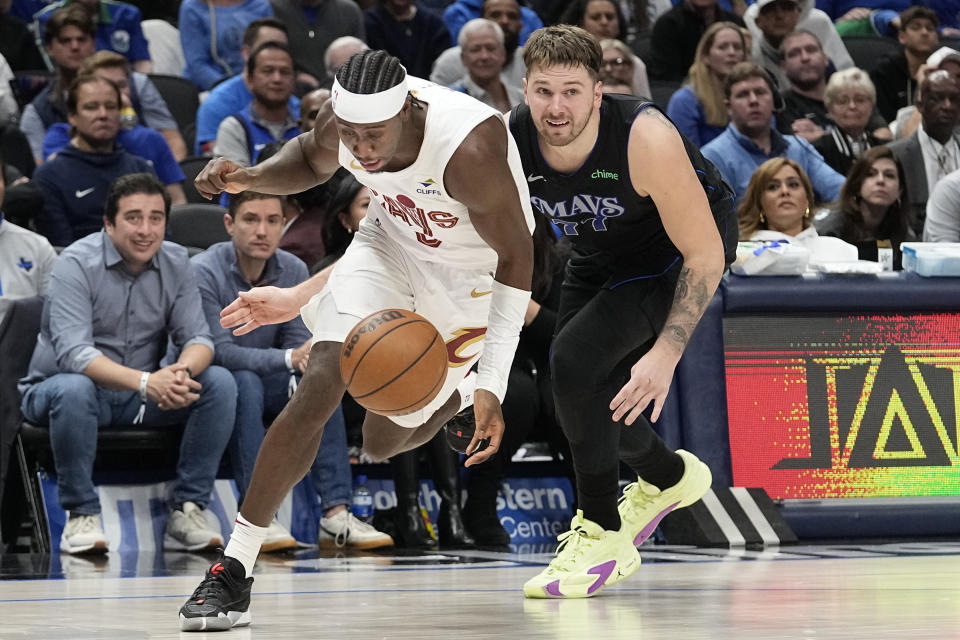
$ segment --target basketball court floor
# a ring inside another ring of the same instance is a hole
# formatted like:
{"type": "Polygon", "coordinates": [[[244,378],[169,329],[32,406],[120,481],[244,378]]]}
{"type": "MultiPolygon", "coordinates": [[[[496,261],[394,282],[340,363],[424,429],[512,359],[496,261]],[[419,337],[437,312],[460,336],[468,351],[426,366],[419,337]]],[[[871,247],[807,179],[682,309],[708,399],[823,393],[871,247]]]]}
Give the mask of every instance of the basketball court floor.
{"type": "Polygon", "coordinates": [[[520,587],[550,559],[551,553],[433,552],[406,554],[399,552],[328,554],[309,549],[278,557],[262,557],[257,566],[252,604],[253,626],[219,633],[180,633],[176,612],[207,567],[210,558],[185,554],[112,554],[97,560],[52,556],[3,556],[0,560],[0,639],[60,640],[221,639],[444,639],[675,640],[702,639],[905,640],[960,638],[960,542],[875,545],[791,546],[778,551],[735,551],[656,546],[641,547],[643,566],[634,577],[587,600],[524,600],[520,587]]]}

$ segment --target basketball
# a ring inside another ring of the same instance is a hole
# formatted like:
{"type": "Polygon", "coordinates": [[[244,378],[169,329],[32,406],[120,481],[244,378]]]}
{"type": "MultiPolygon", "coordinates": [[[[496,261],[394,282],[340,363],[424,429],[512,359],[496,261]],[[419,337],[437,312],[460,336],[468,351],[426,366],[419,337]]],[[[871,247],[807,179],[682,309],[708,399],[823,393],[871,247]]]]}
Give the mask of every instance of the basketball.
{"type": "Polygon", "coordinates": [[[437,329],[426,319],[411,311],[400,309],[385,309],[367,316],[354,327],[343,343],[340,361],[340,373],[349,393],[364,408],[380,415],[395,416],[407,414],[424,407],[434,399],[444,384],[447,373],[447,352],[445,344],[437,329]]]}

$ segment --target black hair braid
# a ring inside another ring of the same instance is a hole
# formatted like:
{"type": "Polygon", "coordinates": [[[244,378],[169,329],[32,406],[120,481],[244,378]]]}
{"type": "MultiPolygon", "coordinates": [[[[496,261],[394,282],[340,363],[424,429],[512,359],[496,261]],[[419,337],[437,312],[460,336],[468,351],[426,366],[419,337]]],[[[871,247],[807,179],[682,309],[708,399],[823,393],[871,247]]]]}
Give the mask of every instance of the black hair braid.
{"type": "Polygon", "coordinates": [[[399,59],[382,50],[369,50],[354,55],[338,69],[336,76],[337,82],[347,91],[357,94],[372,94],[381,92],[396,86],[402,82],[405,77],[405,71],[400,63],[399,59]]]}

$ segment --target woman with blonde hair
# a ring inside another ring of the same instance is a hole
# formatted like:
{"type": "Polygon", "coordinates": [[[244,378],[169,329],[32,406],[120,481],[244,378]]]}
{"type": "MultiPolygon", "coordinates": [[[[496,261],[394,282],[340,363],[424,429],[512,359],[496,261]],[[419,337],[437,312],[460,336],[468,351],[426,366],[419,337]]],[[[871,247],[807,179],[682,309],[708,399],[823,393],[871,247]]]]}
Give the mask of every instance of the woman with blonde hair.
{"type": "Polygon", "coordinates": [[[819,236],[811,223],[811,208],[814,203],[814,193],[810,180],[800,165],[794,161],[783,157],[776,157],[761,164],[753,174],[738,209],[740,240],[769,240],[788,239],[802,244],[807,240],[819,236]]]}
{"type": "Polygon", "coordinates": [[[706,29],[697,46],[694,61],[689,70],[688,83],[672,95],[666,112],[681,132],[694,144],[701,147],[721,134],[729,123],[723,88],[724,80],[734,65],[745,60],[747,49],[740,28],[732,22],[716,22],[706,29]]]}
{"type": "Polygon", "coordinates": [[[600,80],[606,84],[625,84],[629,86],[631,95],[649,97],[651,93],[645,65],[630,49],[624,42],[615,38],[606,38],[599,42],[603,54],[600,71],[600,80]]]}

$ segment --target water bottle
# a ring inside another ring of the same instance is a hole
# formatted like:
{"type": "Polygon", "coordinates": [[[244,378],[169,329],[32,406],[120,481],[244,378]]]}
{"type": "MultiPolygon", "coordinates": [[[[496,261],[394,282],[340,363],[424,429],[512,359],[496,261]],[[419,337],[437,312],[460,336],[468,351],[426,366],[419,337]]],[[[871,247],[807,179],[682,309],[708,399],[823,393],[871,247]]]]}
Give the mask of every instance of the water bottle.
{"type": "Polygon", "coordinates": [[[352,513],[357,519],[367,523],[372,522],[374,511],[374,503],[373,496],[367,484],[367,475],[359,475],[356,480],[352,498],[352,513]]]}

